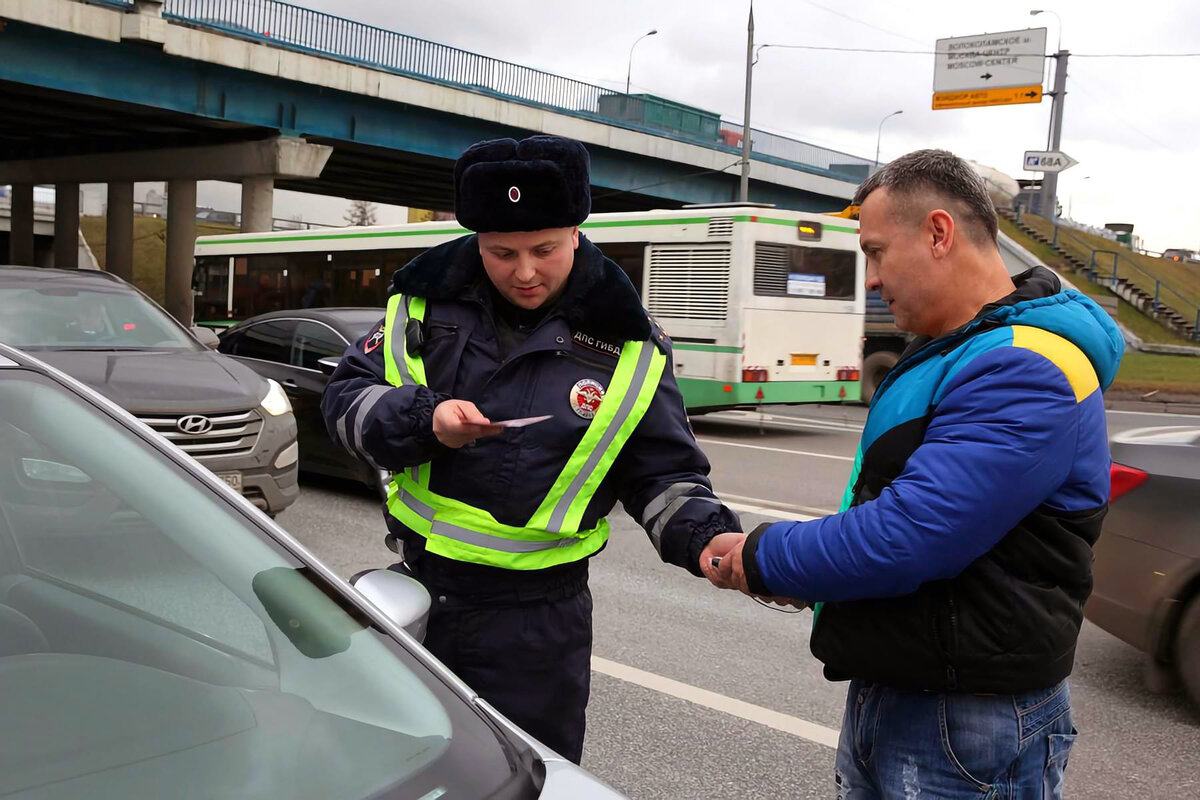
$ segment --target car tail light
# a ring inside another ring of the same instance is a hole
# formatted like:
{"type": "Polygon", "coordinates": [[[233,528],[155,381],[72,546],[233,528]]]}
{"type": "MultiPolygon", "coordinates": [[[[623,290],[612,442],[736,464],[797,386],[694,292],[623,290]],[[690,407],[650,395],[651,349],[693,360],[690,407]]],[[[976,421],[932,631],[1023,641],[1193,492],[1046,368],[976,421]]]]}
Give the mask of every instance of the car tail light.
{"type": "Polygon", "coordinates": [[[1144,483],[1148,477],[1147,473],[1134,468],[1119,464],[1113,463],[1111,469],[1111,480],[1110,503],[1144,483]]]}
{"type": "Polygon", "coordinates": [[[849,367],[845,367],[837,370],[837,381],[848,381],[855,382],[861,380],[861,374],[859,368],[849,367]]]}

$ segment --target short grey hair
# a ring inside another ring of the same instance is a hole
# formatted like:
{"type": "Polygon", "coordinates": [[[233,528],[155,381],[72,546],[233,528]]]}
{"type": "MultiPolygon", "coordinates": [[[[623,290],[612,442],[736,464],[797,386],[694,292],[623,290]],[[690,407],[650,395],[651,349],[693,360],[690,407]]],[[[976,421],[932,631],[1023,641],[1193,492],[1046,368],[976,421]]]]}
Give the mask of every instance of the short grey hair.
{"type": "Polygon", "coordinates": [[[982,178],[967,161],[945,150],[927,149],[912,152],[890,162],[873,174],[859,186],[852,202],[859,207],[874,190],[885,188],[899,200],[897,210],[909,210],[913,200],[922,195],[932,195],[940,202],[950,201],[953,206],[950,210],[960,223],[965,223],[973,239],[981,245],[989,241],[996,245],[998,238],[998,223],[995,208],[982,178]]]}

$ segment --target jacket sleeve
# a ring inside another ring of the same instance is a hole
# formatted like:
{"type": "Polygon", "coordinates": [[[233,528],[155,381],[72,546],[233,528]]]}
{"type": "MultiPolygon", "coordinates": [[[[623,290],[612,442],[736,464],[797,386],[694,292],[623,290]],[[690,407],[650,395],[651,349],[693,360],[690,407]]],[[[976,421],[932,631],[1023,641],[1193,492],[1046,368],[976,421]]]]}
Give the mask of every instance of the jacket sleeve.
{"type": "Polygon", "coordinates": [[[382,321],[371,332],[347,349],[324,391],[321,402],[322,415],[331,438],[350,453],[375,467],[395,471],[429,461],[441,447],[432,431],[433,412],[439,402],[449,398],[419,384],[394,387],[387,383],[383,352],[382,321]]]}
{"type": "Polygon", "coordinates": [[[1079,402],[1062,371],[1042,355],[1015,348],[1001,348],[975,358],[951,380],[920,445],[909,458],[901,474],[875,499],[823,519],[798,523],[777,523],[753,532],[744,546],[743,559],[751,592],[830,602],[901,596],[916,590],[923,582],[954,577],[996,545],[1002,537],[1064,484],[1075,459],[1080,426],[1079,402]]]}
{"type": "Polygon", "coordinates": [[[619,496],[627,513],[642,525],[663,561],[682,567],[700,577],[699,558],[704,547],[718,533],[741,530],[740,518],[722,503],[713,491],[708,476],[711,466],[697,443],[689,423],[680,391],[670,367],[672,362],[669,343],[665,342],[667,353],[667,365],[650,406],[614,465],[619,496]]]}

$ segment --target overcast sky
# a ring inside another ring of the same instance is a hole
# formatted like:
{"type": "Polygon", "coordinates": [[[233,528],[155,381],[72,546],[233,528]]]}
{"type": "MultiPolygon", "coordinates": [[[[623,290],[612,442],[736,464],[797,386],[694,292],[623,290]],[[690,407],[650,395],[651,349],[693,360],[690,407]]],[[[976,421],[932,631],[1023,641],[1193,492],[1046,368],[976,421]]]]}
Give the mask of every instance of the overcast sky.
{"type": "MultiPolygon", "coordinates": [[[[1072,52],[1061,149],[1081,162],[1060,177],[1060,200],[1076,219],[1098,225],[1112,221],[1134,222],[1149,248],[1200,247],[1200,58],[1083,58],[1082,54],[1200,52],[1200,4],[1183,0],[1147,0],[1134,4],[1112,0],[1050,0],[1063,23],[1062,45],[1072,52]]],[[[742,119],[747,0],[488,0],[439,0],[435,3],[387,0],[291,0],[305,6],[613,88],[623,88],[630,44],[652,28],[660,32],[637,45],[631,71],[634,88],[715,111],[732,122],[742,119]]],[[[866,157],[873,158],[879,121],[891,111],[904,110],[883,126],[882,160],[922,147],[943,147],[1021,179],[1037,177],[1022,170],[1022,152],[1046,147],[1050,100],[1034,105],[939,111],[930,110],[934,56],[767,49],[754,70],[753,125],[866,157]]],[[[1027,3],[862,0],[849,4],[826,0],[755,0],[756,43],[933,51],[936,38],[1048,26],[1048,46],[1055,49],[1060,23],[1048,13],[1031,18],[1027,3]]]]}

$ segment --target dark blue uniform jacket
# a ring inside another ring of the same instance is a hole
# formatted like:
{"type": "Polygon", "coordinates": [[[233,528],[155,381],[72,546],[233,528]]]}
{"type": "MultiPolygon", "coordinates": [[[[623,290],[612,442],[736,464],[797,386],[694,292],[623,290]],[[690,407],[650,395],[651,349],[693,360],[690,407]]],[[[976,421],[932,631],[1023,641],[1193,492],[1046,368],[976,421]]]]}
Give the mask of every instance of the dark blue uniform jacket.
{"type": "MultiPolygon", "coordinates": [[[[698,558],[703,546],[718,532],[741,529],[738,517],[715,497],[708,479],[709,463],[695,441],[674,376],[669,338],[649,319],[632,284],[621,269],[581,235],[568,285],[553,307],[522,331],[521,314],[497,294],[485,275],[475,236],[467,236],[428,251],[395,273],[391,292],[425,297],[429,301],[419,345],[429,387],[408,385],[379,391],[386,384],[382,323],[348,349],[325,391],[321,406],[331,435],[357,456],[392,472],[432,460],[431,490],[489,511],[500,523],[525,526],[564,466],[589,424],[571,406],[572,389],[584,378],[608,387],[624,340],[651,340],[667,354],[667,365],[651,405],[583,515],[582,529],[591,528],[610,512],[618,500],[645,529],[662,559],[699,575],[698,558]],[[477,440],[473,445],[456,450],[441,446],[431,430],[435,405],[449,398],[469,400],[493,421],[553,414],[552,420],[477,440]]],[[[586,561],[532,572],[511,571],[460,562],[424,552],[424,539],[388,515],[389,532],[404,543],[405,560],[434,582],[460,592],[505,591],[515,586],[532,589],[586,576],[586,561]]]]}

